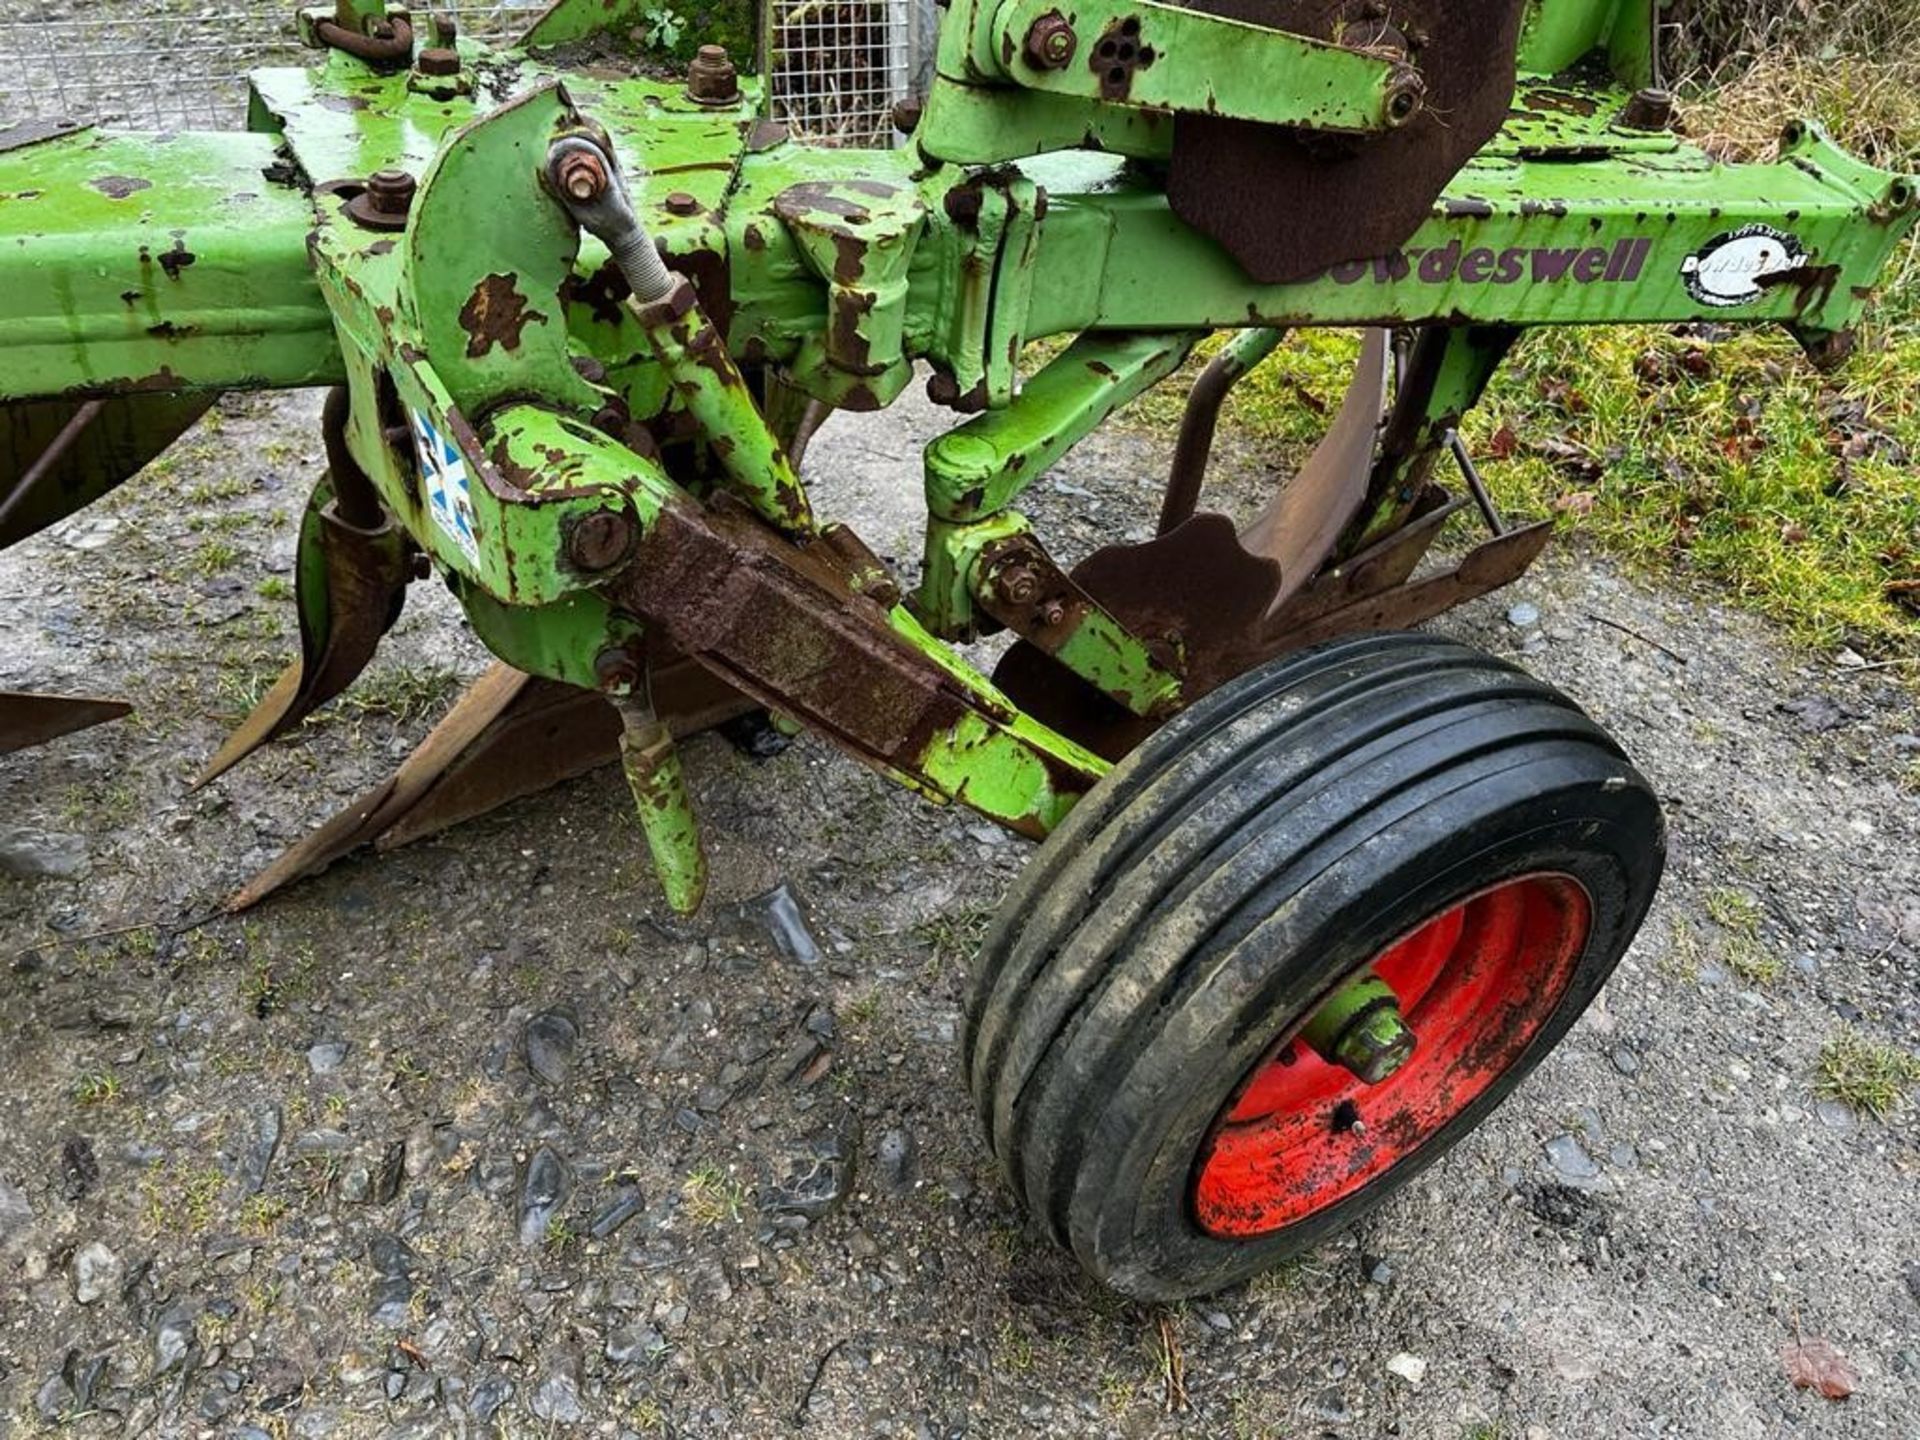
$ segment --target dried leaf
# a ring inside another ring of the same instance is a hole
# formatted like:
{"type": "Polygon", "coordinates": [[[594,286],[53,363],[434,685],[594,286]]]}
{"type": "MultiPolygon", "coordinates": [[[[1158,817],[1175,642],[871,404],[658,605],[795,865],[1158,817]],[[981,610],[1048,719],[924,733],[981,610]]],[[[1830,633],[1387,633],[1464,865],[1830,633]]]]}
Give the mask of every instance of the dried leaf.
{"type": "Polygon", "coordinates": [[[1487,453],[1490,458],[1496,460],[1508,460],[1519,450],[1519,440],[1516,433],[1510,425],[1502,424],[1492,437],[1487,447],[1487,453]]]}
{"type": "Polygon", "coordinates": [[[1804,1337],[1783,1345],[1780,1358],[1788,1376],[1796,1388],[1815,1390],[1826,1399],[1838,1401],[1850,1396],[1858,1382],[1858,1375],[1844,1357],[1827,1340],[1816,1337],[1804,1337]]]}
{"type": "Polygon", "coordinates": [[[1555,501],[1553,507],[1557,512],[1578,517],[1584,517],[1591,514],[1595,506],[1597,497],[1593,492],[1574,492],[1560,497],[1555,501]]]}

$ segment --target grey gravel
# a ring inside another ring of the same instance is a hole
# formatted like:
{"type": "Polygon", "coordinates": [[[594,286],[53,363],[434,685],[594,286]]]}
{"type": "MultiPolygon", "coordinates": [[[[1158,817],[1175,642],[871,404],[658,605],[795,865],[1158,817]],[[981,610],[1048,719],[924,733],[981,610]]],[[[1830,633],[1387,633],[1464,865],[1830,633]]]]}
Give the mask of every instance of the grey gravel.
{"type": "Polygon", "coordinates": [[[65,880],[82,878],[88,874],[91,867],[87,844],[84,836],[52,833],[30,828],[0,829],[0,874],[24,880],[49,879],[65,880]]]}
{"type": "Polygon", "coordinates": [[[1548,1140],[1543,1147],[1549,1162],[1557,1173],[1571,1180],[1590,1180],[1600,1175],[1601,1169],[1578,1138],[1571,1134],[1563,1133],[1548,1140]]]}
{"type": "Polygon", "coordinates": [[[99,1241],[91,1241],[75,1252],[72,1264],[73,1289],[76,1301],[83,1305],[91,1305],[115,1291],[120,1283],[124,1268],[119,1258],[111,1248],[99,1241]]]}
{"type": "Polygon", "coordinates": [[[558,1153],[548,1146],[541,1146],[528,1160],[519,1196],[518,1235],[523,1246],[538,1245],[547,1238],[553,1223],[571,1193],[573,1180],[571,1169],[558,1153]]]}
{"type": "Polygon", "coordinates": [[[533,1073],[548,1084],[556,1086],[563,1084],[571,1071],[579,1039],[579,1025],[573,1016],[561,1011],[546,1011],[528,1020],[524,1037],[527,1062],[533,1073]]]}

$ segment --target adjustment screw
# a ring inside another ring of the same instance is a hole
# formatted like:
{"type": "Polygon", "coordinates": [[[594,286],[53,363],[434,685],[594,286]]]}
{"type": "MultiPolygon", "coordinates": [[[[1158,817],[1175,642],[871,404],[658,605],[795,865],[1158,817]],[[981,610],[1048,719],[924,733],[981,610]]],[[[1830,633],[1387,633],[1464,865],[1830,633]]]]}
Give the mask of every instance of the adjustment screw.
{"type": "Polygon", "coordinates": [[[1071,25],[1059,11],[1053,10],[1037,18],[1030,27],[1025,38],[1024,53],[1030,64],[1041,70],[1056,70],[1064,68],[1072,61],[1077,49],[1077,37],[1071,25]]]}

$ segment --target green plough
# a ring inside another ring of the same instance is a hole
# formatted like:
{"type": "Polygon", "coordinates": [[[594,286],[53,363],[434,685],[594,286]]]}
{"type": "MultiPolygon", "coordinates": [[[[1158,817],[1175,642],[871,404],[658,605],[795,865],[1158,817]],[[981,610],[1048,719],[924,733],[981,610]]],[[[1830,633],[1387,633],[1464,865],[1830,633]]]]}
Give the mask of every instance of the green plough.
{"type": "MultiPolygon", "coordinates": [[[[1520,577],[1550,533],[1495,511],[1456,432],[1511,348],[1542,325],[1699,322],[1786,325],[1818,365],[1839,364],[1920,194],[1797,124],[1773,164],[1722,165],[1680,137],[1660,72],[1660,6],[1641,0],[951,0],[930,92],[900,107],[901,148],[856,152],[801,144],[770,119],[752,58],[709,45],[672,72],[644,49],[638,0],[558,0],[512,49],[492,50],[383,0],[347,0],[297,17],[315,63],[254,75],[246,132],[137,135],[66,122],[0,130],[0,546],[55,523],[141,469],[228,390],[326,387],[327,468],[302,519],[296,581],[302,653],[205,771],[217,776],[345,690],[370,659],[413,582],[437,575],[500,662],[391,779],[243,889],[242,906],[367,844],[395,845],[619,758],[672,908],[699,908],[707,865],[673,737],[752,710],[814,732],[900,784],[1047,842],[987,942],[967,1014],[966,1065],[985,1125],[1020,1197],[1097,1275],[1136,1296],[1191,1295],[1270,1266],[1400,1185],[1498,1103],[1579,1014],[1633,937],[1659,877],[1663,832],[1647,783],[1574,705],[1504,664],[1401,631],[1520,577]],[[1057,557],[1018,507],[1035,478],[1219,331],[1237,331],[1195,388],[1155,539],[1057,557]],[[1203,478],[1220,403],[1293,327],[1362,328],[1354,385],[1316,453],[1245,525],[1205,509],[1203,478]],[[803,451],[827,412],[884,408],[916,382],[958,419],[925,453],[926,548],[916,574],[896,573],[809,497],[803,451]],[[1429,553],[1454,520],[1488,533],[1445,566],[1429,553]],[[990,676],[959,647],[1000,633],[1012,640],[990,676]],[[1059,337],[1043,367],[1021,374],[1030,343],[1059,337]]],[[[0,693],[0,751],[113,717],[114,703],[0,693]]]]}

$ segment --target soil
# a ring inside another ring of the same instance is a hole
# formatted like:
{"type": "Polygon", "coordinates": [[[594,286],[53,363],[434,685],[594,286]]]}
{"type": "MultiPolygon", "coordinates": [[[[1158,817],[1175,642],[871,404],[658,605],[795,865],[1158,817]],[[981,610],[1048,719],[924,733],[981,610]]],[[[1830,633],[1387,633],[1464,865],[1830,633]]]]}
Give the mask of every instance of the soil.
{"type": "MultiPolygon", "coordinates": [[[[685,752],[715,871],[708,909],[686,922],[664,909],[618,772],[606,770],[397,853],[353,859],[242,918],[209,918],[239,881],[397,763],[484,658],[444,593],[420,584],[372,671],[346,700],[209,788],[192,776],[290,651],[293,523],[319,465],[316,396],[231,398],[173,455],[94,508],[0,557],[0,687],[122,694],[136,716],[0,762],[0,1432],[249,1436],[499,1434],[1594,1437],[1912,1436],[1920,1407],[1920,1130],[1910,1105],[1883,1122],[1815,1094],[1821,1047],[1848,1026],[1911,1051],[1920,1043],[1920,719],[1896,672],[1842,670],[1724,604],[1563,550],[1518,587],[1437,627],[1522,662],[1569,691],[1624,740],[1669,807],[1673,860],[1656,912],[1599,1005],[1484,1128],[1356,1231],[1253,1287],[1162,1311],[1115,1300],[1024,1226],[985,1155],[957,1072],[955,1028],[970,947],[1031,848],[972,816],[926,806],[806,736],[768,760],[706,735],[685,752]],[[1844,1402],[1792,1387],[1780,1351],[1797,1338],[1828,1340],[1859,1377],[1844,1402]]],[[[920,521],[917,447],[945,418],[918,401],[829,425],[808,464],[820,504],[910,574],[920,521]]],[[[1101,434],[1034,487],[1030,511],[1062,555],[1149,527],[1166,452],[1154,438],[1101,434]]],[[[1262,456],[1230,452],[1218,494],[1241,509],[1274,480],[1262,456]]]]}

